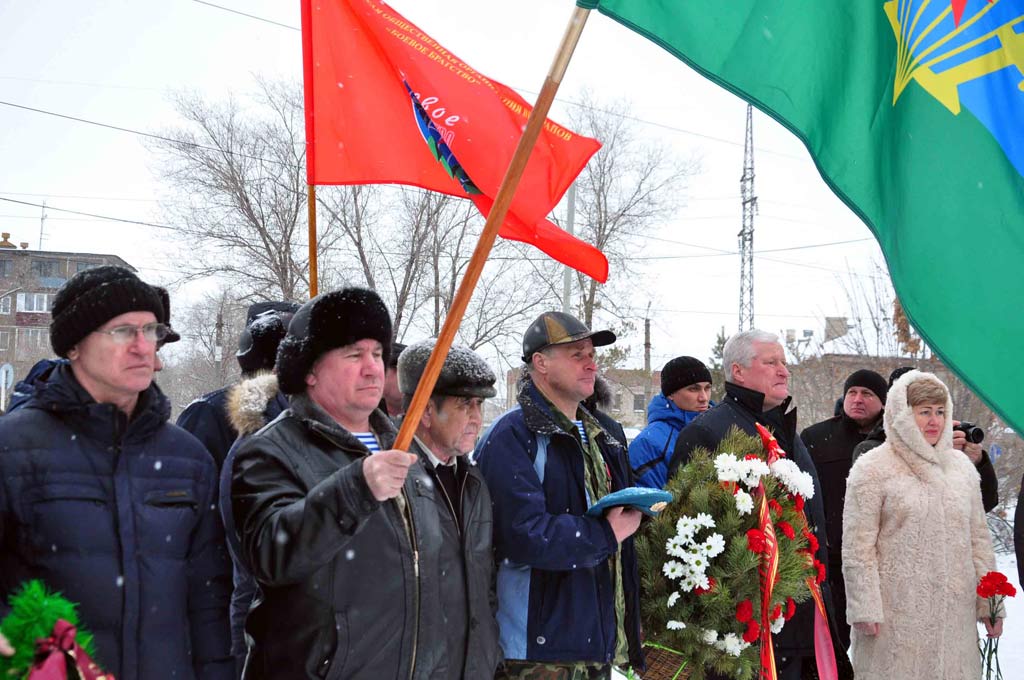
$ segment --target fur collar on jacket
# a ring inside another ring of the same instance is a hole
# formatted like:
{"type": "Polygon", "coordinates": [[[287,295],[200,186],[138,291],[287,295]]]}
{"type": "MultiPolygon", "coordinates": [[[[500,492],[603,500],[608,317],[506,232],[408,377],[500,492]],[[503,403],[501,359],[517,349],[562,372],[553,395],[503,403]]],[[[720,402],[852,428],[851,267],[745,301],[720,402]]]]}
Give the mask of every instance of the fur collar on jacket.
{"type": "Polygon", "coordinates": [[[231,388],[228,395],[227,410],[231,424],[236,430],[240,436],[245,436],[258,430],[266,424],[265,414],[268,404],[279,392],[278,378],[275,374],[267,372],[258,374],[245,380],[231,388]]]}
{"type": "Polygon", "coordinates": [[[947,391],[945,410],[946,418],[944,428],[939,440],[934,447],[928,444],[916,423],[912,409],[907,400],[907,390],[910,384],[922,380],[945,386],[934,374],[914,370],[905,374],[898,379],[889,390],[884,416],[884,427],[887,441],[898,456],[918,475],[935,464],[944,469],[956,458],[952,443],[952,403],[947,391]]]}

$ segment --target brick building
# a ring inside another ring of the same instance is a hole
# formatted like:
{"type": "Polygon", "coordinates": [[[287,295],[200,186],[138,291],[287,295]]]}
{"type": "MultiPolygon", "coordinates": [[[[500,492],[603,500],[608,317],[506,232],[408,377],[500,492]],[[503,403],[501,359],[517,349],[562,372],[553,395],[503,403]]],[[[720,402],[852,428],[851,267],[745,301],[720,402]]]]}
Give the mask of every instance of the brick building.
{"type": "Polygon", "coordinates": [[[107,264],[114,264],[131,268],[125,261],[115,255],[88,253],[28,250],[28,243],[21,243],[20,248],[9,240],[10,233],[2,233],[0,243],[0,364],[12,364],[16,381],[24,376],[36,361],[52,355],[49,339],[50,312],[56,292],[70,276],[89,268],[107,264]]]}

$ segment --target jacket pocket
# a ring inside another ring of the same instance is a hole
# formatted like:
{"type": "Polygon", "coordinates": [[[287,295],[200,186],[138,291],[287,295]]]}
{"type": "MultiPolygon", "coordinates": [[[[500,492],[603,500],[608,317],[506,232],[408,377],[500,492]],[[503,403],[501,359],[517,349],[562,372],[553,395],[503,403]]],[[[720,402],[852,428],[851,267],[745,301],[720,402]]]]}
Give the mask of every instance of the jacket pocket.
{"type": "Polygon", "coordinates": [[[38,549],[55,553],[67,550],[83,552],[103,552],[116,550],[116,526],[112,504],[103,489],[85,484],[58,483],[41,486],[27,490],[24,499],[28,531],[27,541],[38,549]]]}
{"type": "Polygon", "coordinates": [[[347,615],[343,612],[334,612],[334,634],[327,633],[327,638],[334,637],[333,650],[327,649],[321,664],[324,671],[318,675],[326,680],[344,680],[345,666],[348,654],[349,641],[347,615]]]}
{"type": "Polygon", "coordinates": [[[174,487],[148,490],[142,496],[142,504],[137,510],[140,521],[140,529],[137,533],[139,545],[144,553],[164,556],[176,559],[183,558],[187,555],[191,541],[191,537],[199,518],[199,502],[194,490],[187,487],[174,487]]]}

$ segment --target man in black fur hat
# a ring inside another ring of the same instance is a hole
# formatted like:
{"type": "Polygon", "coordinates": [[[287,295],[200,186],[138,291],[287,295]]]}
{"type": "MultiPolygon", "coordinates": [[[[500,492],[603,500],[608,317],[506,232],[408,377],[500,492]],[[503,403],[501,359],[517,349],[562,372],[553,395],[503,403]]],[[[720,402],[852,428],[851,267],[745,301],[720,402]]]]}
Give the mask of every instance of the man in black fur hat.
{"type": "Polygon", "coordinates": [[[390,449],[397,433],[388,417],[377,409],[383,392],[384,372],[392,341],[392,324],[386,307],[374,292],[356,287],[318,295],[296,311],[278,351],[276,370],[280,389],[290,397],[290,408],[238,446],[232,468],[232,508],[243,548],[261,590],[244,623],[250,643],[243,678],[344,678],[351,680],[448,677],[440,585],[441,530],[432,481],[414,454],[390,449]]]}
{"type": "MultiPolygon", "coordinates": [[[[298,309],[298,305],[291,302],[272,301],[254,303],[248,309],[246,325],[240,336],[236,357],[242,372],[243,380],[273,369],[278,345],[284,336],[292,314],[298,309]]],[[[228,396],[234,384],[230,384],[208,393],[190,403],[178,417],[176,424],[191,433],[203,443],[220,469],[231,446],[238,436],[238,431],[230,421],[228,409],[228,396]]]]}

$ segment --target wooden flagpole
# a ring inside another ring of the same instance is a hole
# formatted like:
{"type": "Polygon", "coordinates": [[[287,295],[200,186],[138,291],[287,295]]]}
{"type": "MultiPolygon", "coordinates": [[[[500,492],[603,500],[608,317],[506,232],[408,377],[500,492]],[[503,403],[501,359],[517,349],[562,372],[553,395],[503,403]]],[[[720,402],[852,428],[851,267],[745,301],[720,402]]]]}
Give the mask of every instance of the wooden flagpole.
{"type": "Polygon", "coordinates": [[[503,223],[530,156],[591,10],[576,6],[559,48],[497,194],[481,235],[448,313],[434,349],[426,365],[394,445],[394,449],[408,450],[427,403],[493,245],[500,227],[503,223]]]}
{"type": "Polygon", "coordinates": [[[315,185],[309,183],[307,196],[308,206],[308,239],[309,261],[309,295],[311,299],[318,294],[318,271],[317,248],[316,200],[315,185]]]}

